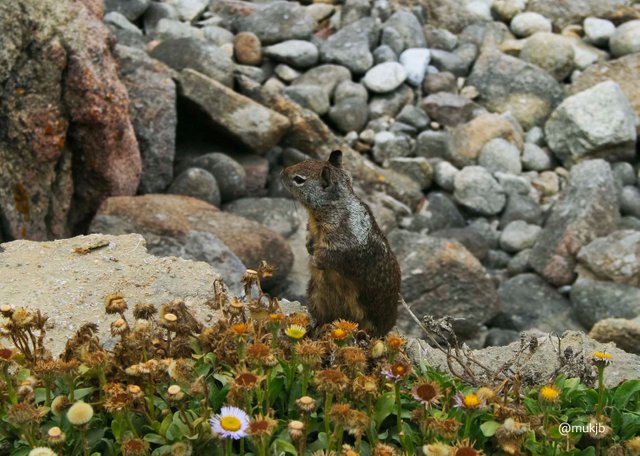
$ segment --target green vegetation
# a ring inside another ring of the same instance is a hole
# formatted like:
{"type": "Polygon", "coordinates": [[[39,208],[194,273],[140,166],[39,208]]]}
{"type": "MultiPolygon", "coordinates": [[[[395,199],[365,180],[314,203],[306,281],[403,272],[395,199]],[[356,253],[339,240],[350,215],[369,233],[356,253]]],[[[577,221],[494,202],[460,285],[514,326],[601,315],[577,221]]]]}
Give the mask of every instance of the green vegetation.
{"type": "Polygon", "coordinates": [[[414,454],[471,456],[481,454],[606,455],[640,455],[640,379],[626,381],[614,388],[605,389],[603,380],[612,357],[606,353],[594,353],[592,361],[599,374],[599,383],[592,389],[576,379],[560,377],[553,383],[524,391],[516,381],[472,387],[425,364],[413,365],[405,352],[406,340],[392,333],[383,340],[370,339],[351,322],[339,321],[321,331],[310,331],[308,314],[283,315],[276,300],[261,292],[259,278],[269,273],[266,269],[247,272],[244,279],[247,296],[258,295],[248,300],[229,298],[221,283],[216,283],[217,299],[211,304],[223,317],[207,328],[194,319],[180,299],[156,309],[149,304],[135,304],[131,323],[125,317],[126,297],[116,294],[105,297],[106,312],[114,317],[110,331],[119,341],[110,351],[101,346],[94,325],[84,325],[69,342],[58,360],[51,359],[44,346],[47,317],[21,308],[2,307],[4,322],[3,333],[17,349],[0,349],[0,455],[241,455],[245,454],[386,455],[414,454]]]}

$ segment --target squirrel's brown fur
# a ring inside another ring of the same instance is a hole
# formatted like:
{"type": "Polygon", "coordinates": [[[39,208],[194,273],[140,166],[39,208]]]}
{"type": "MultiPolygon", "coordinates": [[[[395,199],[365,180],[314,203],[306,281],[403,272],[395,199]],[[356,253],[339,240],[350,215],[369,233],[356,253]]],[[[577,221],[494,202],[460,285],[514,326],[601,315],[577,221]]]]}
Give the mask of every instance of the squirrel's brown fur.
{"type": "Polygon", "coordinates": [[[360,327],[372,335],[381,336],[387,333],[396,322],[400,285],[400,268],[386,238],[377,224],[368,206],[357,197],[353,190],[349,173],[341,167],[341,151],[333,151],[328,161],[309,160],[287,167],[282,174],[284,184],[296,199],[308,210],[308,228],[307,249],[310,255],[310,278],[307,291],[309,309],[319,324],[329,323],[340,318],[358,322],[360,327]]]}

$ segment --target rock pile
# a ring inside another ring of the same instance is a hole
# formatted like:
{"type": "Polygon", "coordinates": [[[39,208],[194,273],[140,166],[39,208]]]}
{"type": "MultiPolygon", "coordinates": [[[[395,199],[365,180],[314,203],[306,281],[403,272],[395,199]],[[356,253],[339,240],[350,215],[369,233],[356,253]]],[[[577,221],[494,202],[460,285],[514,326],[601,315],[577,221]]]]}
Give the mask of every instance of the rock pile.
{"type": "MultiPolygon", "coordinates": [[[[324,158],[332,148],[341,147],[358,189],[389,236],[403,269],[403,294],[417,314],[451,315],[468,319],[455,325],[460,335],[479,344],[505,344],[517,338],[520,330],[592,329],[599,341],[614,337],[623,344],[637,332],[640,250],[640,200],[637,135],[640,130],[640,8],[631,0],[574,0],[560,4],[554,0],[433,0],[416,6],[387,0],[299,3],[295,1],[247,2],[240,0],[106,0],[104,21],[115,37],[119,74],[129,93],[129,115],[139,146],[142,168],[138,195],[106,199],[80,184],[62,186],[47,173],[47,186],[103,202],[89,228],[92,232],[144,234],[152,252],[206,260],[231,275],[265,257],[279,266],[271,288],[293,299],[304,296],[304,214],[296,209],[278,180],[281,168],[308,157],[324,158]]],[[[20,194],[14,181],[0,187],[3,238],[20,238],[20,194]]],[[[0,79],[5,94],[17,89],[18,66],[1,64],[16,61],[22,49],[10,34],[1,34],[0,61],[0,79]]],[[[0,25],[16,14],[5,4],[0,9],[0,25]]],[[[9,134],[0,129],[0,153],[6,155],[9,134]]],[[[55,158],[75,173],[84,164],[55,158]]],[[[4,104],[0,116],[16,115],[14,105],[4,104]]],[[[413,326],[405,315],[400,325],[409,331],[413,326]]],[[[68,233],[63,225],[48,236],[68,233]]],[[[47,207],[60,208],[57,203],[39,200],[47,207]]]]}

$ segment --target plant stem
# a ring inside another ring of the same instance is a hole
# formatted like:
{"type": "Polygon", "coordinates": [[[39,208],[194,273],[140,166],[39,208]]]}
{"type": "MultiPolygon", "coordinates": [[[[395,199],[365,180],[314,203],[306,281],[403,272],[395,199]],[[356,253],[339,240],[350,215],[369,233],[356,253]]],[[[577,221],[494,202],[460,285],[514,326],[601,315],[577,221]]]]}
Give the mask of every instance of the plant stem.
{"type": "Polygon", "coordinates": [[[472,418],[472,414],[469,412],[467,412],[466,420],[464,429],[463,434],[463,439],[466,439],[469,435],[471,426],[472,418]]]}
{"type": "Polygon", "coordinates": [[[225,442],[225,456],[231,456],[232,454],[232,440],[229,438],[227,438],[225,442]]]}
{"type": "Polygon", "coordinates": [[[330,435],[329,411],[331,407],[332,401],[332,394],[331,392],[327,392],[325,397],[324,414],[323,419],[324,423],[324,427],[325,433],[328,439],[330,435]]]}
{"type": "Polygon", "coordinates": [[[604,371],[605,367],[598,365],[598,402],[596,410],[596,417],[599,422],[602,417],[602,414],[604,406],[604,393],[605,389],[604,380],[604,371]]]}
{"type": "Polygon", "coordinates": [[[396,413],[397,421],[398,435],[400,439],[401,445],[403,449],[404,454],[408,454],[406,444],[403,426],[402,413],[402,409],[400,391],[400,386],[399,382],[394,383],[395,397],[396,413]]]}

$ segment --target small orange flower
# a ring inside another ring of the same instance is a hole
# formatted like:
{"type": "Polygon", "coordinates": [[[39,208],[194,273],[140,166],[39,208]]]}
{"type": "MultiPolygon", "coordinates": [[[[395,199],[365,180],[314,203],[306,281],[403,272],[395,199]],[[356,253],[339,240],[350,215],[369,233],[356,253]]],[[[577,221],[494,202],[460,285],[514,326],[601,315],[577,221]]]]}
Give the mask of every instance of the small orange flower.
{"type": "Polygon", "coordinates": [[[333,322],[333,326],[337,329],[341,329],[350,333],[356,331],[358,328],[358,323],[353,322],[341,319],[340,319],[333,322]]]}
{"type": "Polygon", "coordinates": [[[405,339],[398,335],[394,334],[389,334],[387,337],[387,344],[391,350],[400,350],[406,343],[405,339]]]}

